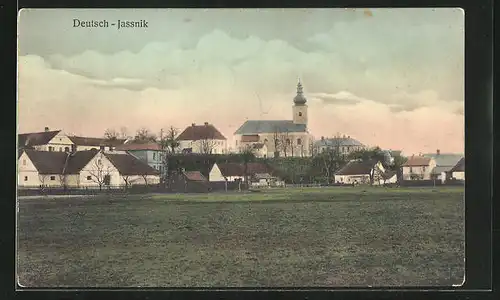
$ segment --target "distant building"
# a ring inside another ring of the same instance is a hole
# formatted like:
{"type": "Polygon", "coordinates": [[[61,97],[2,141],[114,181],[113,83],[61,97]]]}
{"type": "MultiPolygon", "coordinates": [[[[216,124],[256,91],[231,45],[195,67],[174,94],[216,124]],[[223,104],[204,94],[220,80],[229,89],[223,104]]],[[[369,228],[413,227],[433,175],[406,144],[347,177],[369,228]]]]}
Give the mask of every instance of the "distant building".
{"type": "Polygon", "coordinates": [[[115,151],[125,151],[130,154],[136,157],[147,164],[151,167],[159,171],[162,176],[164,176],[164,159],[165,151],[163,151],[158,143],[150,142],[145,143],[129,143],[120,145],[116,147],[115,151]]]}
{"type": "Polygon", "coordinates": [[[345,135],[341,137],[327,138],[321,136],[321,139],[314,142],[315,147],[319,153],[330,150],[336,150],[340,153],[346,155],[350,154],[350,153],[364,149],[366,147],[362,143],[355,139],[345,135]]]}
{"type": "MultiPolygon", "coordinates": [[[[242,163],[215,163],[212,167],[209,173],[209,182],[235,181],[239,180],[244,181],[245,179],[245,165],[242,163]]],[[[263,163],[247,163],[247,176],[250,181],[251,177],[257,174],[273,173],[273,169],[267,165],[263,163]]]]}
{"type": "Polygon", "coordinates": [[[395,183],[397,180],[396,172],[390,172],[386,171],[381,162],[374,160],[363,161],[359,160],[353,160],[346,165],[335,173],[335,182],[347,184],[368,184],[379,185],[391,183],[395,183]]]}
{"type": "Polygon", "coordinates": [[[283,156],[292,156],[297,157],[310,156],[310,145],[312,138],[307,129],[308,119],[308,112],[307,101],[303,93],[303,86],[299,80],[297,87],[297,93],[293,100],[292,113],[292,120],[249,120],[244,123],[234,132],[236,149],[243,149],[246,145],[257,143],[265,145],[267,150],[266,157],[283,156]]]}
{"type": "Polygon", "coordinates": [[[465,159],[463,156],[460,160],[450,171],[452,179],[457,180],[465,180],[465,159]]]}
{"type": "Polygon", "coordinates": [[[227,153],[227,138],[213,125],[205,121],[204,125],[197,125],[194,123],[183,131],[176,139],[179,143],[179,147],[183,153],[215,154],[223,154],[227,153]]]}
{"type": "Polygon", "coordinates": [[[99,150],[113,151],[117,147],[125,143],[126,139],[108,139],[102,138],[88,137],[76,136],[68,135],[68,138],[72,141],[74,145],[73,151],[77,151],[90,150],[94,149],[99,150]]]}
{"type": "Polygon", "coordinates": [[[76,136],[64,134],[61,130],[52,131],[47,126],[43,132],[26,133],[18,135],[18,149],[31,149],[40,151],[59,152],[71,152],[89,150],[93,149],[100,150],[112,151],[115,147],[124,143],[125,139],[110,139],[87,137],[76,136]]]}
{"type": "Polygon", "coordinates": [[[402,174],[403,180],[432,180],[432,174],[431,176],[433,170],[436,166],[436,161],[431,157],[426,157],[419,155],[415,155],[408,157],[406,162],[402,166],[402,174]]]}
{"type": "Polygon", "coordinates": [[[452,178],[451,172],[450,172],[453,167],[458,163],[463,156],[463,154],[442,153],[439,149],[434,153],[423,154],[424,157],[428,157],[434,159],[436,163],[436,165],[432,171],[431,175],[431,179],[439,180],[443,183],[452,178]]]}
{"type": "Polygon", "coordinates": [[[61,130],[51,130],[47,126],[43,132],[38,132],[18,134],[18,149],[31,149],[41,151],[68,152],[71,151],[74,144],[61,130]]]}

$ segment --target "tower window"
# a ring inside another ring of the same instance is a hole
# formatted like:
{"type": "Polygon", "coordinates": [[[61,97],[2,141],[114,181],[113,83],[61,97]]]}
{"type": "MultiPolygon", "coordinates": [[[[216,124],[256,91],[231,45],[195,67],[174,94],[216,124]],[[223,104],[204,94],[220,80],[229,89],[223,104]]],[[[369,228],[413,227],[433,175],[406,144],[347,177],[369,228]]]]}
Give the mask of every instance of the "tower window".
{"type": "Polygon", "coordinates": [[[298,112],[298,116],[302,116],[302,112],[298,112]]]}
{"type": "Polygon", "coordinates": [[[297,144],[300,145],[302,144],[302,141],[299,137],[297,140],[297,144]]]}

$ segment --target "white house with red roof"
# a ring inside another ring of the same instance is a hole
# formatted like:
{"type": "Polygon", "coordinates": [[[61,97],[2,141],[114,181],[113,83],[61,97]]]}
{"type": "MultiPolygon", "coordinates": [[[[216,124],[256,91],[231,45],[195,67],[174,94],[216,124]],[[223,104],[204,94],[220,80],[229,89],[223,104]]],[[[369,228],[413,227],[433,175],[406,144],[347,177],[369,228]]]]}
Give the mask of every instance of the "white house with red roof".
{"type": "Polygon", "coordinates": [[[183,153],[217,154],[223,154],[227,153],[227,138],[213,125],[206,122],[202,125],[197,125],[194,123],[186,128],[176,139],[179,144],[179,147],[183,153]]]}
{"type": "Polygon", "coordinates": [[[432,157],[426,157],[419,155],[413,155],[408,157],[406,162],[402,166],[402,174],[403,180],[431,180],[433,171],[436,166],[436,160],[432,157]]]}

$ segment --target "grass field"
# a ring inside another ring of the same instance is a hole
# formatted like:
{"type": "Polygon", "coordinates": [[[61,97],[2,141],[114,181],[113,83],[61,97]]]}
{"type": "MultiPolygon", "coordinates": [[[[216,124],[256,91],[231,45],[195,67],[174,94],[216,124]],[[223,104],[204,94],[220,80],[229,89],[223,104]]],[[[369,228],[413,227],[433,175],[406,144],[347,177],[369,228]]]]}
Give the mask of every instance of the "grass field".
{"type": "Polygon", "coordinates": [[[273,190],[251,193],[194,194],[105,197],[20,199],[18,221],[18,275],[20,285],[31,287],[193,287],[248,287],[353,286],[446,285],[459,284],[463,281],[464,263],[464,188],[408,188],[351,188],[314,188],[273,190]]]}

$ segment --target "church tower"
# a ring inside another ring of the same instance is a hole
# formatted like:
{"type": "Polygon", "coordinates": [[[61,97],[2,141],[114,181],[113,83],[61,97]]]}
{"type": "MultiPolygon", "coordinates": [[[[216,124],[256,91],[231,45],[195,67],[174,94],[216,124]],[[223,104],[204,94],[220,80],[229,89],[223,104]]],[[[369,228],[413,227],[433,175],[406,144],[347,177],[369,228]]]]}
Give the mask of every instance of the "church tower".
{"type": "Polygon", "coordinates": [[[307,101],[303,94],[303,87],[299,79],[297,86],[297,95],[294,97],[293,102],[294,102],[293,109],[293,122],[296,124],[304,124],[307,126],[308,119],[307,112],[307,108],[308,110],[306,103],[307,101]]]}

